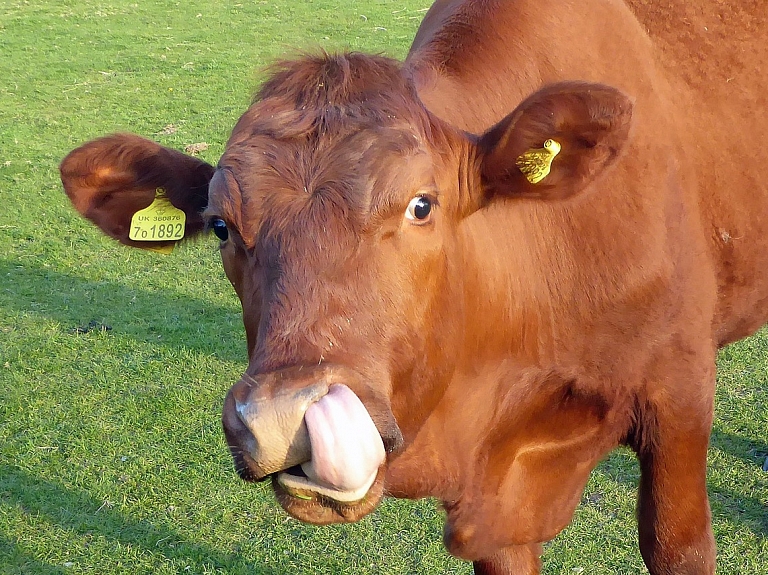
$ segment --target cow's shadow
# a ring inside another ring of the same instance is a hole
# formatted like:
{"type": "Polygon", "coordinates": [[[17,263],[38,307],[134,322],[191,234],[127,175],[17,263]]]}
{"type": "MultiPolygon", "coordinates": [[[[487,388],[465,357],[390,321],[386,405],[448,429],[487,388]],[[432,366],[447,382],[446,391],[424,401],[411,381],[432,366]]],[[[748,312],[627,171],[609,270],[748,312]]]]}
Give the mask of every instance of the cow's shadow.
{"type": "MultiPolygon", "coordinates": [[[[708,488],[715,513],[722,513],[732,522],[749,526],[759,536],[768,537],[768,501],[762,501],[754,497],[736,493],[720,484],[714,484],[710,480],[708,488]],[[757,519],[746,519],[744,512],[749,512],[754,518],[756,514],[757,519]]],[[[716,423],[710,439],[710,449],[715,449],[746,462],[749,466],[761,469],[765,458],[768,454],[768,443],[727,432],[720,430],[716,423]]],[[[768,477],[768,472],[759,471],[768,477]]]]}
{"type": "MultiPolygon", "coordinates": [[[[127,547],[133,547],[144,550],[152,554],[160,554],[170,561],[183,562],[193,567],[193,572],[203,571],[203,567],[226,570],[242,559],[236,555],[218,551],[210,547],[186,540],[184,536],[170,528],[154,524],[144,520],[134,519],[106,506],[83,491],[65,487],[57,483],[41,479],[15,466],[0,463],[1,486],[0,499],[5,506],[21,508],[24,513],[38,517],[62,529],[82,536],[101,537],[127,547]]],[[[0,538],[0,548],[22,572],[31,572],[43,574],[57,574],[72,571],[63,565],[54,565],[35,556],[17,542],[0,538]]],[[[248,571],[260,575],[276,575],[277,571],[262,565],[251,565],[248,571]]],[[[88,572],[90,565],[77,565],[88,572]]]]}
{"type": "MultiPolygon", "coordinates": [[[[708,482],[708,490],[713,511],[713,516],[719,516],[734,524],[746,526],[759,537],[768,537],[768,502],[733,491],[710,474],[708,482]]],[[[761,441],[722,431],[715,422],[710,441],[710,450],[716,450],[745,462],[752,467],[760,470],[768,450],[768,444],[761,441]]],[[[617,483],[637,488],[640,477],[639,465],[633,454],[627,448],[614,453],[598,467],[600,473],[617,483]]],[[[598,493],[587,493],[581,503],[588,505],[598,504],[602,496],[598,493]]]]}
{"type": "Polygon", "coordinates": [[[92,281],[72,274],[17,260],[0,259],[0,280],[13,297],[3,298],[4,306],[20,314],[27,314],[54,321],[59,324],[62,332],[76,336],[96,330],[103,330],[157,346],[182,348],[228,361],[244,363],[247,358],[241,311],[238,306],[226,307],[180,294],[172,289],[149,290],[132,288],[114,281],[92,281]],[[171,320],[158,320],[158,313],[171,320]],[[189,336],[194,327],[194,337],[189,336]]]}

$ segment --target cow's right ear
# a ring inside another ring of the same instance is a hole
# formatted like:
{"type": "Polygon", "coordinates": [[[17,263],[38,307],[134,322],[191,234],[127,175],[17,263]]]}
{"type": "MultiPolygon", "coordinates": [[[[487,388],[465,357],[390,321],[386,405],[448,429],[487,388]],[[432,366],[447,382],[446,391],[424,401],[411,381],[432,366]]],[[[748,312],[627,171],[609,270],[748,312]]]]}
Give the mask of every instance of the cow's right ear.
{"type": "Polygon", "coordinates": [[[208,184],[214,172],[214,167],[203,161],[132,134],[115,134],[89,142],[69,153],[60,164],[61,179],[66,192],[76,209],[108,235],[129,246],[151,249],[172,247],[173,241],[148,242],[131,240],[129,236],[133,214],[153,204],[158,189],[177,208],[183,211],[186,217],[184,238],[195,235],[205,229],[201,213],[208,203],[208,184]]]}
{"type": "Polygon", "coordinates": [[[632,119],[633,103],[625,94],[610,86],[578,82],[564,82],[545,87],[530,96],[514,111],[477,140],[485,200],[497,195],[546,199],[565,199],[582,191],[596,178],[609,168],[619,156],[628,138],[632,119]]]}

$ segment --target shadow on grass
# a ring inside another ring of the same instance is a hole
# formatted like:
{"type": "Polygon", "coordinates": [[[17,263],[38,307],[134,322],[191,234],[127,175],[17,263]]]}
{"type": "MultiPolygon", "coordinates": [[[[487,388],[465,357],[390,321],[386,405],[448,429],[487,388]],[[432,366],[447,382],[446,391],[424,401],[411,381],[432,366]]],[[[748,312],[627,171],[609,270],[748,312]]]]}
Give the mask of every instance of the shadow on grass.
{"type": "MultiPolygon", "coordinates": [[[[741,492],[726,488],[719,482],[715,482],[710,474],[708,489],[713,510],[713,515],[721,517],[733,524],[747,527],[758,537],[768,537],[768,505],[755,496],[746,495],[746,490],[741,492]]],[[[754,439],[718,430],[717,422],[713,429],[710,441],[710,449],[714,449],[739,459],[759,470],[764,458],[764,454],[768,452],[768,444],[754,439]]],[[[600,472],[616,483],[637,488],[639,483],[639,467],[634,458],[629,465],[629,459],[614,455],[601,464],[599,468],[600,472]]],[[[601,500],[601,494],[592,494],[593,502],[587,496],[582,501],[588,505],[601,500]]]]}
{"type": "Polygon", "coordinates": [[[0,536],[0,572],[5,574],[10,573],[33,573],[36,575],[60,575],[68,572],[68,569],[63,566],[55,566],[49,563],[43,562],[33,558],[29,553],[16,543],[0,536]]]}
{"type": "Polygon", "coordinates": [[[134,289],[113,281],[93,281],[51,269],[12,260],[0,259],[0,276],[3,280],[5,294],[0,294],[0,305],[18,313],[27,313],[53,320],[61,324],[63,332],[75,335],[103,327],[115,334],[125,335],[143,343],[157,344],[159,337],[165,346],[182,347],[199,353],[212,355],[224,361],[242,362],[246,360],[245,339],[239,310],[213,305],[209,302],[176,293],[172,288],[154,290],[134,289]],[[158,320],[158,314],[162,314],[164,321],[158,320]]]}
{"type": "MultiPolygon", "coordinates": [[[[710,497],[716,508],[713,512],[723,514],[733,523],[747,525],[757,536],[768,537],[768,502],[709,483],[709,489],[710,497]]],[[[768,444],[752,438],[721,431],[715,424],[710,441],[710,447],[746,462],[750,466],[760,469],[768,451],[768,444]]],[[[768,472],[759,471],[768,477],[768,472]]]]}
{"type": "Polygon", "coordinates": [[[768,444],[755,439],[746,438],[742,436],[731,433],[720,431],[715,424],[711,436],[710,445],[715,448],[736,458],[740,459],[750,465],[760,467],[766,455],[768,455],[768,444]]]}
{"type": "MultiPolygon", "coordinates": [[[[258,575],[277,575],[273,569],[260,565],[248,565],[246,569],[242,558],[232,553],[223,553],[204,545],[188,541],[176,531],[144,520],[133,519],[105,506],[99,501],[82,491],[66,488],[59,484],[38,478],[14,466],[0,464],[0,504],[23,509],[25,513],[39,517],[64,530],[86,537],[100,537],[128,546],[136,547],[150,554],[190,565],[194,573],[211,568],[248,572],[258,575]]],[[[0,539],[0,551],[5,553],[7,549],[12,561],[23,572],[46,573],[64,573],[58,566],[42,561],[23,548],[16,542],[0,539]]]]}

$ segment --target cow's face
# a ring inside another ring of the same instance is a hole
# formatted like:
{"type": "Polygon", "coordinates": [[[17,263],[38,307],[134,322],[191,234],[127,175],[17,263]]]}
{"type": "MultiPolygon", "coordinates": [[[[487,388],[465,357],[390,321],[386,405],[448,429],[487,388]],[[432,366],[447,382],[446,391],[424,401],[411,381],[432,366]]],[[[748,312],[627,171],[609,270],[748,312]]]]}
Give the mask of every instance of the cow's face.
{"type": "Polygon", "coordinates": [[[219,237],[224,267],[242,302],[250,364],[242,379],[228,392],[223,411],[224,430],[239,474],[250,481],[270,477],[279,501],[290,514],[313,523],[356,520],[375,508],[383,494],[387,457],[406,446],[451,381],[474,315],[470,302],[481,299],[482,279],[467,280],[462,224],[498,197],[528,197],[527,201],[563,201],[589,187],[595,175],[614,160],[628,132],[631,105],[617,90],[597,85],[563,84],[539,91],[479,139],[456,131],[427,113],[395,62],[359,55],[302,59],[284,66],[265,84],[256,101],[237,124],[217,169],[133,136],[115,136],[92,142],[73,152],[62,162],[62,180],[75,206],[108,233],[127,244],[142,246],[126,236],[132,213],[150,203],[158,186],[187,214],[187,232],[207,226],[219,237]],[[552,138],[561,150],[544,182],[530,183],[517,167],[517,157],[541,146],[552,138]]]}
{"type": "Polygon", "coordinates": [[[453,277],[449,264],[455,251],[453,227],[467,207],[459,201],[458,163],[470,160],[465,138],[433,124],[390,61],[364,59],[363,82],[354,81],[322,60],[313,61],[313,77],[326,75],[327,86],[305,95],[293,76],[308,66],[306,62],[265,85],[260,99],[238,124],[211,183],[205,218],[220,238],[224,267],[242,301],[251,362],[244,378],[231,389],[224,408],[224,428],[239,471],[244,478],[257,479],[271,474],[280,501],[291,514],[314,523],[356,519],[374,507],[381,495],[386,451],[396,451],[403,442],[398,422],[407,427],[440,396],[440,386],[448,379],[462,319],[455,294],[460,292],[460,278],[453,277]],[[333,83],[344,84],[343,96],[333,83]]]}

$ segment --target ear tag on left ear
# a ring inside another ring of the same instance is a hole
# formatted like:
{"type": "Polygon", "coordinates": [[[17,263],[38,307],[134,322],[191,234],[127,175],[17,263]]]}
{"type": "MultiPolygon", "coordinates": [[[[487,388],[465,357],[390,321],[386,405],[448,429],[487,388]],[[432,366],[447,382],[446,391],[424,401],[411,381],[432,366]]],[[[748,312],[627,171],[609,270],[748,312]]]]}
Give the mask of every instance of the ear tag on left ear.
{"type": "Polygon", "coordinates": [[[561,145],[556,141],[552,139],[548,139],[543,143],[543,148],[537,149],[530,149],[517,158],[516,165],[532,185],[540,182],[549,175],[552,162],[561,149],[561,145]]]}
{"type": "MultiPolygon", "coordinates": [[[[184,212],[174,206],[166,196],[164,190],[158,188],[155,193],[155,198],[149,206],[136,212],[132,217],[129,238],[134,241],[161,242],[176,241],[182,239],[184,235],[186,216],[184,212]]],[[[163,253],[170,253],[173,248],[173,244],[167,246],[149,247],[146,248],[163,253]]]]}

